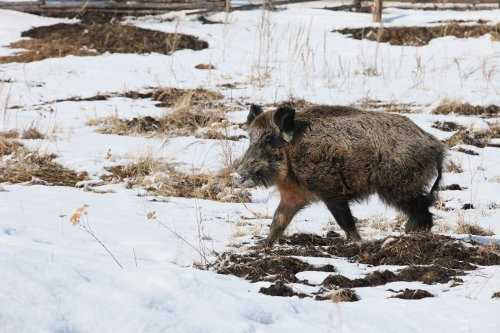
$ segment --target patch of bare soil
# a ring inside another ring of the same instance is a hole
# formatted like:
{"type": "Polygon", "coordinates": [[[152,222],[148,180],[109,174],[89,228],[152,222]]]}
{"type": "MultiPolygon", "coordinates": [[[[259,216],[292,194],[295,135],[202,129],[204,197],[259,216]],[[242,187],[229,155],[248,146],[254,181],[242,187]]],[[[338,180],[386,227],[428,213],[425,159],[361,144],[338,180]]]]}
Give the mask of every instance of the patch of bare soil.
{"type": "Polygon", "coordinates": [[[16,143],[10,143],[5,150],[0,137],[0,183],[26,183],[48,185],[69,186],[74,187],[79,182],[87,179],[87,173],[77,173],[74,171],[66,168],[53,160],[57,157],[52,154],[42,154],[38,152],[30,151],[16,143]]]}
{"type": "Polygon", "coordinates": [[[185,49],[200,50],[208,47],[208,43],[190,35],[167,33],[114,23],[91,23],[85,22],[72,24],[64,23],[34,28],[22,33],[21,37],[31,37],[10,44],[9,48],[25,49],[15,55],[0,57],[0,63],[19,62],[24,63],[57,57],[63,57],[68,55],[83,56],[94,56],[108,52],[113,53],[131,53],[138,54],[153,53],[170,54],[177,50],[185,49]]]}
{"type": "Polygon", "coordinates": [[[427,284],[442,283],[446,283],[454,279],[458,276],[464,275],[463,271],[450,269],[436,265],[424,266],[415,266],[411,265],[395,273],[389,270],[379,271],[375,271],[362,278],[350,279],[342,275],[330,275],[323,281],[322,285],[326,288],[330,289],[339,288],[346,288],[369,287],[384,285],[388,283],[399,281],[405,281],[409,282],[418,281],[427,284]]]}
{"type": "Polygon", "coordinates": [[[350,28],[335,30],[332,32],[338,32],[359,40],[366,39],[394,45],[419,46],[427,45],[433,39],[448,36],[453,36],[459,38],[464,38],[479,37],[489,33],[497,33],[500,29],[500,24],[494,25],[481,24],[469,25],[463,25],[454,23],[439,26],[425,27],[420,27],[416,26],[410,27],[388,27],[380,28],[376,27],[354,28],[350,28]]]}
{"type": "Polygon", "coordinates": [[[419,289],[413,290],[415,289],[410,289],[406,288],[408,289],[406,289],[398,291],[394,291],[398,293],[396,295],[389,297],[392,298],[397,298],[409,300],[417,300],[425,298],[434,297],[436,297],[434,295],[429,292],[425,290],[419,289]]]}
{"type": "Polygon", "coordinates": [[[251,196],[248,190],[234,181],[230,174],[222,172],[216,175],[202,174],[188,174],[177,171],[175,168],[168,164],[153,160],[149,158],[145,158],[137,162],[127,165],[121,165],[105,168],[110,174],[102,176],[102,180],[113,183],[125,182],[128,187],[141,187],[147,190],[151,195],[179,197],[196,198],[226,202],[251,202],[251,196]]]}
{"type": "MultiPolygon", "coordinates": [[[[361,278],[351,279],[339,274],[331,274],[321,283],[316,299],[324,299],[330,290],[378,286],[397,281],[417,281],[425,284],[446,283],[452,281],[456,284],[462,282],[461,278],[467,271],[476,269],[477,265],[500,265],[500,250],[495,247],[469,244],[446,236],[427,234],[413,234],[371,241],[360,244],[349,242],[335,232],[330,232],[325,236],[297,234],[281,239],[279,243],[269,249],[254,247],[242,253],[225,252],[221,254],[211,268],[222,274],[231,274],[254,282],[263,281],[310,284],[307,280],[299,281],[296,274],[300,272],[309,271],[335,272],[335,267],[328,265],[315,267],[299,257],[319,257],[334,258],[343,257],[352,262],[357,262],[375,266],[386,265],[407,266],[393,272],[388,270],[373,271],[361,278]]],[[[282,291],[293,296],[289,291],[282,291]]]]}
{"type": "Polygon", "coordinates": [[[266,295],[273,296],[290,297],[294,296],[298,296],[299,298],[310,297],[310,296],[303,293],[299,293],[295,292],[292,288],[288,286],[281,281],[277,281],[269,286],[270,287],[264,287],[260,288],[259,292],[266,295]]]}

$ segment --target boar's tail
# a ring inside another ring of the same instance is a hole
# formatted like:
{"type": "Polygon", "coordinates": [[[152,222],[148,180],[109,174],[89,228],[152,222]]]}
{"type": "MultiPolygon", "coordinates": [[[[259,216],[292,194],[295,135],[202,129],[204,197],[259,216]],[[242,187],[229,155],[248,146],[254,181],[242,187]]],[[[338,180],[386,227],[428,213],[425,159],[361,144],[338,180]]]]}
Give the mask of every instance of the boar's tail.
{"type": "Polygon", "coordinates": [[[436,201],[437,198],[436,191],[438,191],[440,183],[442,176],[443,160],[443,156],[439,156],[436,160],[436,164],[437,176],[435,181],[431,188],[429,195],[429,199],[432,204],[436,201]]]}

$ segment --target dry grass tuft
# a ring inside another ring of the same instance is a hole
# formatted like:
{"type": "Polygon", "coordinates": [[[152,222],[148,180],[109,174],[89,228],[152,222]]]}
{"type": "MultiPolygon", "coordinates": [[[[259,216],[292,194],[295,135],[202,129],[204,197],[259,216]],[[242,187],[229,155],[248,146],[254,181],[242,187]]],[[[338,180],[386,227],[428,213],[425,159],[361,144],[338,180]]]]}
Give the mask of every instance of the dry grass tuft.
{"type": "Polygon", "coordinates": [[[251,196],[247,189],[236,184],[227,172],[222,172],[216,175],[202,174],[187,174],[178,171],[169,164],[153,159],[150,157],[145,157],[134,163],[127,165],[121,165],[108,168],[109,175],[103,176],[103,179],[110,182],[121,182],[125,181],[129,187],[143,187],[152,195],[193,198],[213,200],[227,202],[250,202],[251,196]]]}
{"type": "Polygon", "coordinates": [[[170,112],[159,118],[155,118],[150,116],[138,117],[128,120],[118,118],[116,115],[90,121],[86,124],[93,126],[99,126],[98,131],[104,134],[131,135],[160,135],[169,137],[193,135],[200,138],[231,140],[236,141],[246,136],[240,135],[228,135],[229,128],[238,128],[237,124],[230,123],[227,119],[225,114],[227,110],[224,104],[216,102],[224,96],[216,92],[203,89],[186,90],[174,88],[163,88],[150,93],[143,93],[138,97],[136,92],[129,92],[123,96],[134,98],[150,98],[160,102],[159,106],[173,107],[174,111],[170,112]]]}
{"type": "Polygon", "coordinates": [[[500,107],[496,105],[482,106],[476,105],[472,105],[468,103],[463,103],[449,100],[445,99],[431,112],[434,114],[445,114],[443,115],[453,114],[471,116],[481,116],[492,117],[496,116],[500,114],[500,107]]]}
{"type": "Polygon", "coordinates": [[[0,57],[0,63],[19,62],[25,63],[49,58],[62,57],[69,55],[82,56],[93,56],[108,52],[113,53],[128,53],[141,54],[154,52],[164,54],[170,54],[176,50],[185,49],[201,50],[208,47],[208,43],[193,36],[174,33],[167,33],[114,23],[96,23],[86,24],[78,23],[74,24],[60,23],[54,25],[34,28],[22,33],[22,37],[32,37],[28,39],[24,39],[10,44],[9,48],[26,49],[14,55],[0,57]]]}
{"type": "Polygon", "coordinates": [[[353,289],[338,289],[340,290],[335,290],[329,293],[327,296],[331,301],[335,303],[346,302],[354,302],[360,300],[359,296],[356,293],[353,289]]]}
{"type": "Polygon", "coordinates": [[[14,153],[16,150],[22,146],[22,144],[16,141],[12,140],[7,136],[4,136],[0,134],[0,158],[6,155],[10,155],[14,153]]]}
{"type": "Polygon", "coordinates": [[[40,132],[35,128],[33,127],[31,127],[29,128],[23,132],[22,137],[22,139],[28,139],[33,140],[44,139],[45,137],[45,135],[40,132]]]}
{"type": "Polygon", "coordinates": [[[463,221],[459,221],[455,230],[456,234],[466,234],[482,236],[491,236],[495,235],[491,230],[487,229],[484,228],[477,224],[467,223],[463,221]]]}
{"type": "Polygon", "coordinates": [[[9,155],[0,160],[0,183],[8,182],[9,183],[23,183],[30,182],[34,184],[70,186],[74,187],[79,182],[87,179],[87,173],[77,173],[74,171],[66,168],[54,161],[56,156],[52,154],[41,154],[37,152],[30,151],[18,144],[15,149],[11,150],[9,155]]]}
{"type": "Polygon", "coordinates": [[[445,171],[451,173],[463,173],[463,169],[462,169],[461,165],[454,161],[450,161],[446,164],[445,169],[445,171]]]}

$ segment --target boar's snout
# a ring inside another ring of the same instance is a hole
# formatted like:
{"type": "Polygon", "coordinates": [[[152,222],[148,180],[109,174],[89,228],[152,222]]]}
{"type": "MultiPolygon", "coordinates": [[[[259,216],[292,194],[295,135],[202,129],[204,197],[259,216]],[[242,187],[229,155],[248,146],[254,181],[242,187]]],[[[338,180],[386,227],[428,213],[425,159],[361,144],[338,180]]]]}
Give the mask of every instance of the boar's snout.
{"type": "Polygon", "coordinates": [[[265,164],[261,161],[251,158],[250,159],[246,154],[239,163],[236,170],[237,173],[240,177],[239,181],[243,184],[252,185],[256,185],[261,184],[265,186],[270,186],[271,182],[266,175],[265,170],[265,164]]]}

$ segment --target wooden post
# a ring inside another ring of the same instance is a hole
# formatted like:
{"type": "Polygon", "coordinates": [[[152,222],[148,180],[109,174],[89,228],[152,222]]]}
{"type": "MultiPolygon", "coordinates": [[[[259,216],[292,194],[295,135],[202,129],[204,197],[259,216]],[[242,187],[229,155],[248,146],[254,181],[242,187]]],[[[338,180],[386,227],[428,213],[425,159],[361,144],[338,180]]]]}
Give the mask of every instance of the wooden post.
{"type": "Polygon", "coordinates": [[[372,6],[373,20],[375,22],[381,22],[382,20],[382,16],[383,0],[374,0],[373,7],[372,6]]]}

